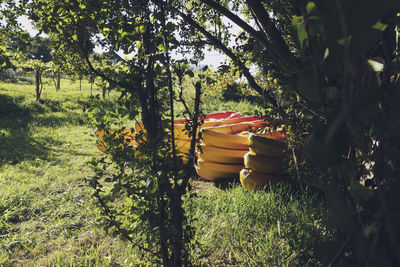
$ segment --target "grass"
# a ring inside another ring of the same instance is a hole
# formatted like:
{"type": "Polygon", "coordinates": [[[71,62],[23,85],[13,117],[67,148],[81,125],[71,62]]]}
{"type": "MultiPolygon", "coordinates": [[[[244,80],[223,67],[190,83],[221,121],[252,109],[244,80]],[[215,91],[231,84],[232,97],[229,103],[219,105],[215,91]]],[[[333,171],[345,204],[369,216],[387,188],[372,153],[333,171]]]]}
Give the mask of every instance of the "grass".
{"type": "MultiPolygon", "coordinates": [[[[34,103],[34,85],[0,83],[0,266],[93,266],[126,266],[144,263],[139,252],[130,247],[129,243],[106,234],[98,224],[99,214],[85,180],[93,174],[87,163],[90,159],[101,155],[94,145],[93,129],[89,126],[85,111],[90,102],[90,85],[84,81],[81,92],[78,84],[63,79],[60,93],[56,91],[49,83],[42,94],[43,104],[34,103]]],[[[217,189],[208,183],[197,182],[203,184],[202,190],[186,201],[186,206],[195,226],[194,238],[199,245],[191,254],[196,265],[240,265],[285,266],[318,264],[310,248],[319,240],[329,237],[325,232],[324,208],[312,193],[300,196],[297,191],[289,187],[277,187],[265,192],[247,193],[239,185],[226,190],[217,189]]],[[[226,109],[251,114],[253,107],[247,103],[208,103],[203,109],[209,112],[226,109]]],[[[117,96],[112,93],[107,101],[98,100],[102,106],[114,109],[113,101],[117,96]]]]}
{"type": "Polygon", "coordinates": [[[85,116],[82,111],[83,105],[87,103],[90,92],[89,85],[85,83],[82,91],[67,81],[63,80],[64,89],[56,93],[53,88],[48,88],[43,95],[44,104],[34,103],[34,87],[29,85],[0,84],[1,117],[0,122],[0,164],[0,265],[19,265],[24,266],[47,265],[70,265],[87,266],[93,264],[108,265],[112,263],[124,265],[125,257],[131,253],[128,246],[121,240],[109,237],[96,226],[97,212],[90,196],[91,190],[86,187],[85,178],[93,174],[86,162],[99,153],[93,144],[94,140],[92,130],[85,122],[85,116]]]}
{"type": "Polygon", "coordinates": [[[195,228],[195,239],[201,246],[202,250],[193,255],[202,256],[196,260],[204,264],[214,265],[273,266],[311,266],[318,265],[312,250],[316,243],[330,237],[325,228],[325,210],[319,198],[309,192],[303,195],[288,185],[273,187],[266,191],[260,191],[252,193],[246,192],[243,188],[235,186],[227,190],[211,190],[201,191],[196,197],[192,197],[187,203],[187,208],[193,219],[195,228]]]}

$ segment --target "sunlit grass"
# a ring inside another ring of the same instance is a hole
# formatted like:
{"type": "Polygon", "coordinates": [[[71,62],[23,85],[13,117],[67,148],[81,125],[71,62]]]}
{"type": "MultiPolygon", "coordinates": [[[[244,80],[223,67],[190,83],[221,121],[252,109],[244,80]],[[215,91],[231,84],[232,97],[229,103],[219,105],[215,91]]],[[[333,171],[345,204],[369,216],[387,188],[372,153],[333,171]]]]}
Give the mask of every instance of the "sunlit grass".
{"type": "Polygon", "coordinates": [[[128,254],[132,254],[129,245],[118,239],[109,237],[96,226],[98,213],[90,196],[91,191],[86,185],[85,179],[93,174],[86,162],[100,153],[94,145],[93,129],[86,124],[86,116],[83,111],[83,104],[87,102],[90,95],[90,85],[84,82],[81,92],[78,84],[73,84],[69,81],[63,79],[60,93],[56,92],[54,88],[48,85],[42,95],[43,104],[35,103],[34,85],[8,84],[0,83],[0,91],[2,102],[7,104],[8,109],[3,108],[0,118],[1,133],[0,170],[0,265],[19,265],[23,266],[48,265],[62,266],[72,264],[78,266],[124,264],[128,254]]]}
{"type": "Polygon", "coordinates": [[[201,244],[202,251],[195,254],[202,257],[197,260],[206,264],[228,265],[265,266],[308,266],[317,264],[312,252],[313,246],[320,240],[330,237],[325,227],[326,223],[325,209],[321,203],[321,199],[308,192],[303,195],[289,186],[277,186],[267,190],[250,193],[239,187],[235,186],[227,190],[211,190],[200,192],[198,196],[193,198],[187,203],[189,212],[193,217],[195,229],[195,240],[201,244]]]}

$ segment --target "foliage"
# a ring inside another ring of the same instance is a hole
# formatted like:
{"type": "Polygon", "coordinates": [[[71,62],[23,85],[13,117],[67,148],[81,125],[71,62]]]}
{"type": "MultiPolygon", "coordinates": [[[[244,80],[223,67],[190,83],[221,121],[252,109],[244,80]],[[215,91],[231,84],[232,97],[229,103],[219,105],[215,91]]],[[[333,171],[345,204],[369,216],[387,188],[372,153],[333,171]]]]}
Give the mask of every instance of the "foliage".
{"type": "Polygon", "coordinates": [[[20,51],[24,51],[29,35],[19,27],[17,20],[18,16],[24,14],[24,5],[20,3],[10,0],[1,1],[0,8],[0,19],[1,17],[0,26],[0,71],[10,68],[15,67],[12,62],[12,58],[20,51]]]}

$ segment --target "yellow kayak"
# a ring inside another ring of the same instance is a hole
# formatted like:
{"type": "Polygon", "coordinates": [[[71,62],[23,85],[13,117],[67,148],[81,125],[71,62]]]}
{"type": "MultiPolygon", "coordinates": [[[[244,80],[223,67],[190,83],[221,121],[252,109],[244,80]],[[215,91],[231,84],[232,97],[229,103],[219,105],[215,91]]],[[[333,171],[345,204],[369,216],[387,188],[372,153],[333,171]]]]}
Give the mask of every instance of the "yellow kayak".
{"type": "Polygon", "coordinates": [[[287,147],[287,143],[278,140],[282,139],[282,132],[274,132],[263,135],[251,134],[248,139],[248,143],[251,154],[256,155],[261,155],[282,158],[284,155],[284,151],[287,147]]]}
{"type": "Polygon", "coordinates": [[[201,143],[207,145],[228,149],[239,150],[248,150],[248,137],[245,135],[236,135],[219,132],[209,129],[202,129],[201,132],[202,136],[201,143]]]}
{"type": "Polygon", "coordinates": [[[175,139],[175,146],[176,150],[178,150],[183,153],[188,153],[190,149],[190,146],[191,140],[181,139],[175,139]]]}
{"type": "Polygon", "coordinates": [[[280,174],[284,172],[284,164],[282,159],[269,157],[260,155],[254,155],[249,152],[244,157],[244,163],[245,167],[253,170],[253,171],[271,174],[280,174]]]}
{"type": "Polygon", "coordinates": [[[221,178],[229,178],[233,177],[238,176],[239,173],[243,166],[242,164],[225,164],[207,161],[199,160],[195,166],[195,168],[198,174],[203,178],[209,180],[213,180],[221,178]]]}
{"type": "Polygon", "coordinates": [[[248,131],[249,129],[253,129],[261,127],[266,124],[265,123],[265,122],[261,120],[257,120],[255,121],[251,121],[241,122],[233,124],[219,125],[221,126],[202,127],[203,130],[211,130],[217,132],[231,134],[240,133],[238,132],[248,131]]]}
{"type": "Polygon", "coordinates": [[[246,169],[246,168],[241,170],[240,175],[240,180],[242,185],[247,191],[251,191],[259,189],[261,189],[267,185],[270,184],[274,184],[280,181],[281,181],[282,178],[276,175],[267,174],[253,171],[254,170],[246,169]]]}
{"type": "Polygon", "coordinates": [[[203,160],[204,161],[211,161],[220,163],[235,164],[243,164],[243,156],[249,151],[247,150],[235,150],[222,148],[209,145],[201,144],[197,151],[197,152],[199,159],[203,160]]]}

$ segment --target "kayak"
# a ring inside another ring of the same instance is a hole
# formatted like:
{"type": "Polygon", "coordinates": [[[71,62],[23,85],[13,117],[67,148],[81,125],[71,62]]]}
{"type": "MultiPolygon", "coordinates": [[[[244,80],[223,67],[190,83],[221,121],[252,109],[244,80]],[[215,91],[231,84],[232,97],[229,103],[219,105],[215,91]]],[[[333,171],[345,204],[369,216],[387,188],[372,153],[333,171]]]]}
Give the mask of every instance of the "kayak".
{"type": "Polygon", "coordinates": [[[242,168],[243,168],[243,164],[226,164],[209,161],[205,161],[200,159],[196,162],[195,168],[198,174],[203,178],[209,180],[213,180],[221,178],[231,178],[237,176],[242,168]]]}
{"type": "Polygon", "coordinates": [[[281,158],[284,156],[284,152],[287,147],[287,143],[283,142],[284,138],[285,138],[284,134],[280,131],[269,133],[261,135],[259,134],[251,134],[248,139],[249,150],[252,155],[261,155],[281,158]]]}
{"type": "Polygon", "coordinates": [[[206,161],[210,161],[215,162],[233,164],[243,164],[243,156],[249,151],[247,150],[239,150],[227,149],[210,145],[201,144],[198,149],[197,151],[197,155],[199,159],[206,161]]]}
{"type": "Polygon", "coordinates": [[[283,159],[272,157],[265,156],[256,154],[258,155],[251,154],[251,152],[248,152],[244,157],[244,163],[245,167],[254,171],[263,173],[272,174],[278,175],[284,172],[284,166],[283,159]]]}
{"type": "Polygon", "coordinates": [[[261,189],[267,185],[272,184],[279,183],[282,179],[282,178],[276,175],[268,174],[257,172],[256,171],[244,168],[240,172],[240,180],[243,187],[248,191],[253,191],[259,189],[261,189]]]}

